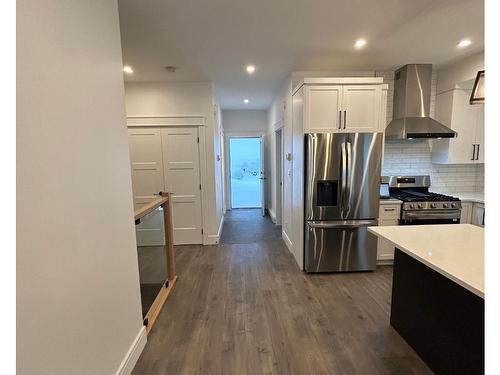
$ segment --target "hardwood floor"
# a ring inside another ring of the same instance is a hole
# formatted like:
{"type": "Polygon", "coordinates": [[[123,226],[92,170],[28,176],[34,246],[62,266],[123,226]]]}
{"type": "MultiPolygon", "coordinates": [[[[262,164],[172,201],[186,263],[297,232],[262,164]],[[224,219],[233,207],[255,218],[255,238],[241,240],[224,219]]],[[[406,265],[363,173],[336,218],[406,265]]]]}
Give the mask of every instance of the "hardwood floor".
{"type": "Polygon", "coordinates": [[[414,352],[389,325],[390,298],[392,267],[382,267],[371,273],[358,273],[307,275],[300,271],[273,224],[256,210],[234,210],[227,215],[220,246],[182,246],[176,248],[179,280],[150,335],[146,347],[137,364],[133,374],[380,374],[428,374],[432,373],[414,352]]]}

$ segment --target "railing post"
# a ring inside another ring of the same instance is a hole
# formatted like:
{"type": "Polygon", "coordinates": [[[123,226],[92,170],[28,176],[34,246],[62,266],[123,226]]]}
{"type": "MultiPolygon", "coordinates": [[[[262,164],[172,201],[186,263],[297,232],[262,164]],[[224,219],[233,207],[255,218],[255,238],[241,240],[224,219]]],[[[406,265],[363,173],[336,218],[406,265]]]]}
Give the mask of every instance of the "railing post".
{"type": "Polygon", "coordinates": [[[175,277],[175,256],[174,247],[173,232],[172,209],[172,205],[171,194],[167,192],[162,192],[161,195],[168,198],[167,202],[165,202],[163,208],[164,219],[165,241],[165,245],[167,264],[167,272],[168,280],[173,280],[175,277]]]}

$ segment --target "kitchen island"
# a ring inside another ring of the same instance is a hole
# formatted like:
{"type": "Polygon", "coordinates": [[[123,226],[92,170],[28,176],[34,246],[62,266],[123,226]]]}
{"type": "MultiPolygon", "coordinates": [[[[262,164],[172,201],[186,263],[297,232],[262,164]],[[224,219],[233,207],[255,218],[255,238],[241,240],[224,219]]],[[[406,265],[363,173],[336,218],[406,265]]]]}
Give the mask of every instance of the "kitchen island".
{"type": "Polygon", "coordinates": [[[394,245],[395,249],[391,310],[391,324],[428,365],[435,372],[441,374],[484,374],[484,229],[470,224],[454,224],[449,225],[392,226],[378,227],[369,227],[368,231],[394,245]]]}

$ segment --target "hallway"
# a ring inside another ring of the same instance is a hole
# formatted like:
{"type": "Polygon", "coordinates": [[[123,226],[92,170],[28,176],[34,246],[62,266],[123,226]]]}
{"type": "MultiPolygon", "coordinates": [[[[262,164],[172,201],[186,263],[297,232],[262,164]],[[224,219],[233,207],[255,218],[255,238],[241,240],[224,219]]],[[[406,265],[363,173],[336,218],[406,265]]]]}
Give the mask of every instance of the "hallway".
{"type": "Polygon", "coordinates": [[[274,225],[268,216],[263,217],[261,213],[261,209],[234,209],[226,212],[224,225],[220,240],[220,244],[234,244],[253,243],[259,241],[281,241],[281,226],[274,225]]]}
{"type": "Polygon", "coordinates": [[[390,295],[392,267],[382,267],[373,273],[307,275],[300,271],[281,238],[280,228],[261,216],[259,210],[234,210],[227,213],[220,246],[177,246],[178,282],[148,338],[147,345],[134,370],[133,375],[201,374],[431,374],[430,370],[396,332],[389,326],[390,295]]]}

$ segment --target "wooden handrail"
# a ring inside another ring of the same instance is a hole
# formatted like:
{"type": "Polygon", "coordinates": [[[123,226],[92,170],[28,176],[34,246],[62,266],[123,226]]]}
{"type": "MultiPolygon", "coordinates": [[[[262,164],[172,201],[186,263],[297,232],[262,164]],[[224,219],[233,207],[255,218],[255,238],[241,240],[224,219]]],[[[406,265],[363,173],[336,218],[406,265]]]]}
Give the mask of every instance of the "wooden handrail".
{"type": "Polygon", "coordinates": [[[142,206],[134,211],[134,219],[136,220],[140,219],[168,201],[169,197],[168,193],[160,192],[160,196],[154,200],[149,203],[142,206]]]}
{"type": "Polygon", "coordinates": [[[155,322],[165,302],[172,290],[176,282],[177,278],[175,274],[175,255],[173,239],[172,201],[170,198],[170,193],[164,192],[160,192],[160,197],[134,211],[136,224],[140,223],[140,219],[153,211],[158,207],[163,206],[163,217],[165,237],[165,246],[166,264],[167,278],[165,287],[160,290],[149,310],[146,314],[145,321],[147,321],[146,330],[148,334],[155,322]]]}

